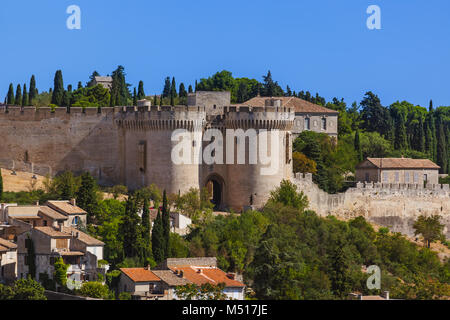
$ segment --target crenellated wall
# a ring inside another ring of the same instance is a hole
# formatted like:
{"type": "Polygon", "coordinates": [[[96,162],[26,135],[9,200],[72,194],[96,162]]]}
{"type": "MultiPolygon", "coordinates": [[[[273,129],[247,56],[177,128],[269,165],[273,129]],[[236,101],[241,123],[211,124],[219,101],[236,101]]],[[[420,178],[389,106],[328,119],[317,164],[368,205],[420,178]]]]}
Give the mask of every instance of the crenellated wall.
{"type": "Polygon", "coordinates": [[[358,183],[356,188],[351,188],[344,193],[331,195],[319,189],[317,185],[313,183],[311,174],[297,174],[293,180],[297,187],[307,195],[310,202],[310,208],[322,216],[332,215],[344,218],[352,218],[363,215],[369,221],[388,227],[395,232],[400,232],[414,237],[413,223],[421,215],[441,215],[441,223],[446,226],[444,230],[446,237],[450,239],[450,185],[428,185],[400,184],[358,183]]]}

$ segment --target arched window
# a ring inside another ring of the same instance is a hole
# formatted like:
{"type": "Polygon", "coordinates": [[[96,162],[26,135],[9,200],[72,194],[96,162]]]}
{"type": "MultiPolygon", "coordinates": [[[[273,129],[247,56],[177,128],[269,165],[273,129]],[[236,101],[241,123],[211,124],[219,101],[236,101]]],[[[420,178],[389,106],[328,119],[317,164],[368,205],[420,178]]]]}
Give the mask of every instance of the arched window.
{"type": "Polygon", "coordinates": [[[322,118],[322,130],[326,130],[327,128],[327,122],[326,118],[322,118]]]}

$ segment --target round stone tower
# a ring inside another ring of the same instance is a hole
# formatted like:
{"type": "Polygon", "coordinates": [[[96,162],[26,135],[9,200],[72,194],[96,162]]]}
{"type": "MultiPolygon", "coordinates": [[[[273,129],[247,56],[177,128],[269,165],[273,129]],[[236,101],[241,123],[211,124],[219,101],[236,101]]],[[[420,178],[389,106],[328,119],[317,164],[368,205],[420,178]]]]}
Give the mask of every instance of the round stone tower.
{"type": "Polygon", "coordinates": [[[291,178],[293,170],[292,165],[292,151],[291,130],[294,122],[295,114],[293,110],[275,105],[267,105],[263,107],[231,107],[225,108],[224,121],[227,130],[226,139],[227,143],[226,150],[227,165],[226,178],[227,205],[234,210],[241,210],[248,206],[262,206],[267,200],[272,190],[279,185],[282,180],[291,178]],[[230,144],[234,144],[234,155],[229,155],[232,148],[230,144]],[[243,161],[242,150],[245,145],[245,161],[243,161]],[[230,137],[232,133],[236,137],[230,137]]]}
{"type": "Polygon", "coordinates": [[[197,107],[177,106],[173,107],[165,106],[161,107],[144,105],[139,107],[124,108],[115,121],[121,130],[121,141],[123,153],[123,171],[124,183],[132,189],[148,186],[153,183],[169,194],[182,194],[188,191],[191,187],[199,188],[199,163],[195,160],[196,146],[201,144],[201,135],[206,117],[205,108],[197,107]],[[172,151],[180,144],[182,138],[189,143],[184,150],[189,152],[179,152],[174,162],[172,151]],[[180,135],[174,136],[177,131],[180,135]]]}

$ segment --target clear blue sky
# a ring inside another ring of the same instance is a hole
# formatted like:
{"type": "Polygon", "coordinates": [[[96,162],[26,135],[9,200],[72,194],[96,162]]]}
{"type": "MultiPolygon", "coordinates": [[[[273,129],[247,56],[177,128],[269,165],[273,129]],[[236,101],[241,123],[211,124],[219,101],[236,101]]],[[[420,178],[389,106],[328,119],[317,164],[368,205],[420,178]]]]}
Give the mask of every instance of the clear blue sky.
{"type": "Polygon", "coordinates": [[[35,73],[38,87],[42,92],[52,86],[55,70],[62,69],[65,83],[76,85],[79,80],[86,82],[93,70],[106,75],[120,64],[125,66],[128,82],[136,86],[139,80],[144,80],[146,94],[160,94],[165,76],[175,76],[178,83],[193,84],[196,80],[224,69],[232,71],[234,76],[260,79],[270,69],[274,77],[284,88],[287,84],[294,90],[308,90],[318,92],[328,100],[335,96],[344,98],[348,104],[355,100],[359,102],[366,91],[371,90],[380,96],[383,104],[387,105],[397,100],[407,100],[414,104],[427,105],[431,97],[436,105],[450,105],[450,2],[446,0],[419,1],[415,0],[316,0],[312,1],[294,0],[187,0],[183,1],[135,0],[122,1],[116,0],[0,0],[0,95],[2,102],[10,83],[29,83],[30,75],[35,73]],[[368,30],[366,26],[366,8],[372,4],[380,5],[382,30],[368,30]],[[78,5],[82,12],[82,30],[68,30],[66,8],[72,4],[78,5]]]}

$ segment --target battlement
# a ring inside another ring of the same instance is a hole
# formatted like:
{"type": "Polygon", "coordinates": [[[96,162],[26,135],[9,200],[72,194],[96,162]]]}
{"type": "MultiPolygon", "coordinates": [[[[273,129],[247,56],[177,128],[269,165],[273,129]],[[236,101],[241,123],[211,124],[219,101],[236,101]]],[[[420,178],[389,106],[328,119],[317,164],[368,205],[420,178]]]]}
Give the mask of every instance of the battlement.
{"type": "Polygon", "coordinates": [[[393,195],[398,194],[425,195],[450,195],[450,186],[447,184],[428,184],[425,186],[422,184],[407,184],[385,183],[363,182],[358,182],[355,188],[350,188],[347,192],[351,193],[374,194],[389,194],[393,195]]]}
{"type": "Polygon", "coordinates": [[[295,173],[295,179],[299,181],[308,182],[312,183],[312,173],[295,173]]]}
{"type": "Polygon", "coordinates": [[[270,129],[268,130],[291,130],[294,124],[295,114],[291,108],[279,107],[265,107],[231,106],[224,108],[224,122],[226,127],[234,129],[241,128],[270,129]]]}

